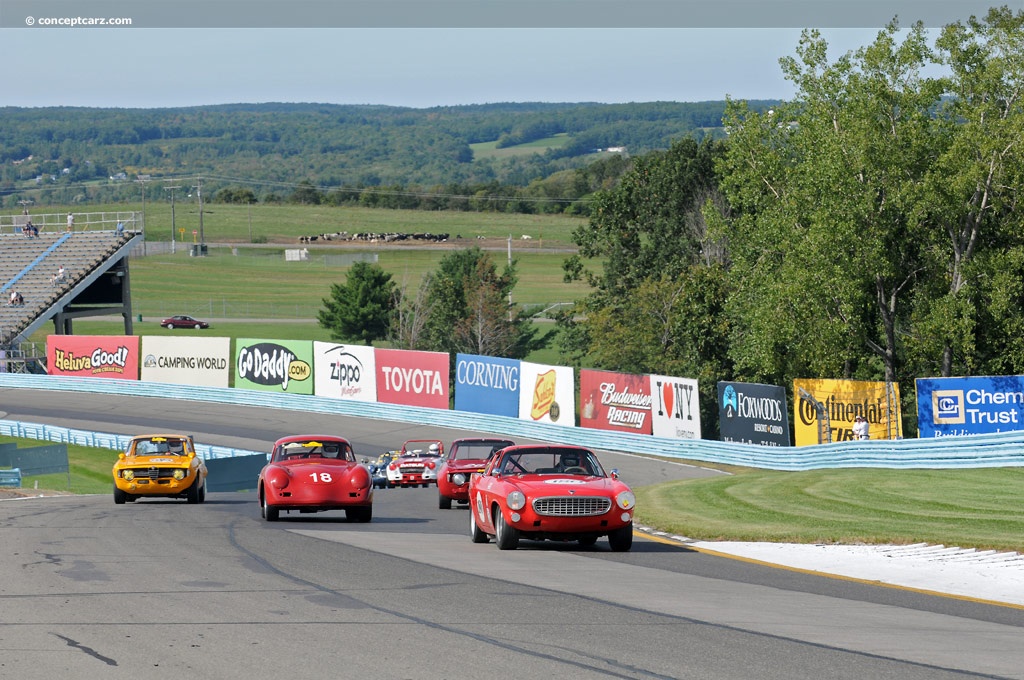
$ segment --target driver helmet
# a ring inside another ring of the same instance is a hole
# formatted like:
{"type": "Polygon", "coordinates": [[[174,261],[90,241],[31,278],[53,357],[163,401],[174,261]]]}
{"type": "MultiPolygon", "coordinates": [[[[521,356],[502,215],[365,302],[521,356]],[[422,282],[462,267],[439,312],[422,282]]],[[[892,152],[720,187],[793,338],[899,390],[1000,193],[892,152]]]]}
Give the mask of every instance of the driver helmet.
{"type": "Polygon", "coordinates": [[[435,443],[431,443],[428,448],[428,452],[431,454],[435,454],[435,455],[439,453],[439,446],[435,443]]]}
{"type": "Polygon", "coordinates": [[[580,465],[580,459],[578,454],[574,452],[568,453],[562,455],[561,461],[564,468],[579,467],[580,465]]]}

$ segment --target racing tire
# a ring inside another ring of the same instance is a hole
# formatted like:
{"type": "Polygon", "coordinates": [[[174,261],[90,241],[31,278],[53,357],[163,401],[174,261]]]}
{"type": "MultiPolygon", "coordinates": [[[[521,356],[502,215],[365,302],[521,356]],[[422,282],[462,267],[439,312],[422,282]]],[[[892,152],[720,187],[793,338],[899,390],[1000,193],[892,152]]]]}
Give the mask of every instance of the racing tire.
{"type": "Polygon", "coordinates": [[[113,494],[115,504],[123,504],[127,502],[129,498],[129,494],[120,489],[115,486],[113,494]]]}
{"type": "Polygon", "coordinates": [[[269,522],[273,522],[278,521],[279,515],[279,510],[275,507],[269,505],[266,496],[264,495],[261,501],[261,514],[264,519],[269,522]]]}
{"type": "Polygon", "coordinates": [[[613,552],[625,552],[630,550],[633,542],[633,528],[631,523],[613,531],[608,536],[608,540],[610,548],[613,552]]]}
{"type": "Polygon", "coordinates": [[[207,490],[206,480],[204,479],[198,495],[198,502],[203,504],[206,500],[207,490]]]}
{"type": "Polygon", "coordinates": [[[186,492],[186,499],[189,504],[196,504],[200,502],[200,497],[202,481],[198,476],[194,482],[188,489],[186,492]]]}
{"type": "Polygon", "coordinates": [[[371,521],[372,517],[372,506],[358,506],[358,507],[345,508],[346,519],[351,522],[367,523],[371,521]]]}
{"type": "Polygon", "coordinates": [[[494,523],[496,531],[496,543],[499,550],[515,550],[518,546],[520,535],[519,530],[509,525],[500,509],[494,509],[494,523]]]}
{"type": "Polygon", "coordinates": [[[474,509],[470,507],[470,523],[471,539],[473,543],[488,543],[491,538],[478,527],[476,520],[476,513],[474,509]]]}
{"type": "Polygon", "coordinates": [[[438,508],[444,510],[451,509],[452,505],[452,499],[442,495],[439,492],[438,499],[438,508]]]}

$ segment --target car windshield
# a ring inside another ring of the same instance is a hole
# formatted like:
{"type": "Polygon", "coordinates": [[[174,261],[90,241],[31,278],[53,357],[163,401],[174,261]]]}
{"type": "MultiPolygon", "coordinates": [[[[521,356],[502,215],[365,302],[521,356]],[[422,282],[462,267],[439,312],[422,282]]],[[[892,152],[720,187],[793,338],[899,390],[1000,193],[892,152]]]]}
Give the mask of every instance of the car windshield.
{"type": "Polygon", "coordinates": [[[274,455],[275,460],[314,459],[338,459],[352,461],[356,460],[349,444],[342,442],[300,441],[302,442],[288,442],[278,447],[274,455]]]}
{"type": "Polygon", "coordinates": [[[174,455],[185,455],[185,449],[184,442],[180,439],[166,438],[155,438],[151,439],[136,440],[133,452],[137,455],[157,455],[161,454],[174,455]]]}
{"type": "Polygon", "coordinates": [[[451,459],[460,460],[469,459],[482,460],[486,460],[496,451],[511,445],[513,442],[503,441],[501,442],[459,442],[456,446],[451,455],[451,459]]]}
{"type": "Polygon", "coordinates": [[[589,451],[578,449],[545,448],[541,450],[523,450],[510,452],[503,456],[495,470],[502,474],[573,474],[593,476],[604,476],[604,472],[595,456],[589,451]]]}

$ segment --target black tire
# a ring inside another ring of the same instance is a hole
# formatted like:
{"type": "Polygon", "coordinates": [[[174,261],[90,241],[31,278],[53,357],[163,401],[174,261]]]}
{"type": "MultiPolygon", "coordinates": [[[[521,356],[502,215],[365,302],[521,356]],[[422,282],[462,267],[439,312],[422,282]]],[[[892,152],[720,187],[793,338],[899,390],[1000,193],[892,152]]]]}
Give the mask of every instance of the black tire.
{"type": "Polygon", "coordinates": [[[198,502],[203,503],[206,501],[207,489],[206,481],[205,478],[199,492],[199,498],[198,502]]]}
{"type": "Polygon", "coordinates": [[[367,523],[371,521],[372,517],[372,506],[358,506],[358,507],[345,508],[346,519],[351,522],[367,523]]]}
{"type": "Polygon", "coordinates": [[[451,509],[452,505],[452,499],[444,496],[439,493],[438,498],[438,508],[444,510],[451,509]]]}
{"type": "Polygon", "coordinates": [[[275,507],[269,505],[265,493],[261,499],[261,514],[264,519],[269,522],[277,521],[279,517],[279,510],[275,507]]]}
{"type": "Polygon", "coordinates": [[[186,492],[186,499],[189,504],[196,504],[200,502],[200,496],[202,484],[202,480],[198,474],[196,479],[186,492]]]}
{"type": "Polygon", "coordinates": [[[631,524],[611,532],[608,536],[610,549],[614,552],[625,552],[630,550],[633,542],[633,528],[631,524]]]}
{"type": "Polygon", "coordinates": [[[476,510],[470,507],[470,521],[471,539],[473,543],[488,543],[491,538],[478,527],[476,520],[476,510]]]}
{"type": "Polygon", "coordinates": [[[496,541],[497,547],[501,550],[515,550],[518,546],[520,534],[519,530],[513,527],[507,523],[502,512],[497,507],[494,511],[494,524],[496,531],[496,541]]]}
{"type": "Polygon", "coordinates": [[[115,486],[113,494],[115,504],[123,504],[127,502],[130,495],[115,486]]]}
{"type": "Polygon", "coordinates": [[[579,538],[578,541],[579,545],[585,547],[590,547],[595,545],[599,537],[591,535],[579,538]]]}

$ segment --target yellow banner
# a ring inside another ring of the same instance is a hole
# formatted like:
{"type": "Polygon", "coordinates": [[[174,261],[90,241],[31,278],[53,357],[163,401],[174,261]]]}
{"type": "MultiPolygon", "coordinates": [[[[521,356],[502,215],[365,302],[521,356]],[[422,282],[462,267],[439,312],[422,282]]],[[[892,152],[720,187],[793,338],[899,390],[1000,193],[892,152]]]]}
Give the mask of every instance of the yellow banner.
{"type": "Polygon", "coordinates": [[[851,441],[855,438],[853,429],[857,415],[864,416],[868,422],[870,439],[882,439],[897,438],[902,436],[899,385],[893,383],[891,396],[887,391],[885,381],[864,381],[821,379],[795,379],[794,384],[794,433],[796,446],[819,444],[819,431],[821,436],[821,443],[829,442],[851,441]],[[819,414],[814,404],[805,397],[804,393],[809,394],[823,408],[825,420],[819,428],[819,414]]]}

